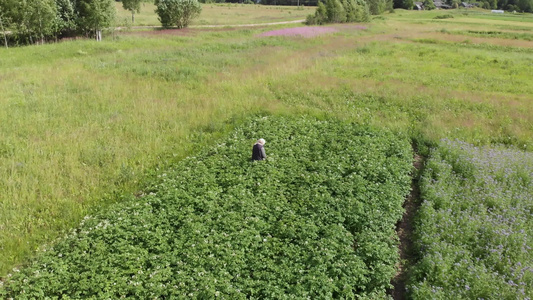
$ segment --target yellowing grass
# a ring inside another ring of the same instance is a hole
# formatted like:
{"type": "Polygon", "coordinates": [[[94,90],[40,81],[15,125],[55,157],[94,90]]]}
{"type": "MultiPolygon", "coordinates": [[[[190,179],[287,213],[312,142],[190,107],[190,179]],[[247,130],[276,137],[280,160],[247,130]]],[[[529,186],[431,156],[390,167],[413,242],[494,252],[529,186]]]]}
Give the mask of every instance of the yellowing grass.
{"type": "MultiPolygon", "coordinates": [[[[229,4],[202,4],[202,11],[200,16],[192,21],[191,26],[206,25],[228,25],[251,24],[258,24],[289,21],[299,20],[303,20],[310,14],[314,13],[316,7],[312,7],[302,6],[298,7],[294,6],[272,6],[244,4],[229,4]]],[[[131,24],[131,12],[124,10],[120,2],[116,2],[117,12],[117,21],[124,26],[126,24],[135,26],[162,26],[155,11],[156,7],[150,3],[143,3],[141,7],[141,12],[135,14],[135,22],[131,24]]]]}

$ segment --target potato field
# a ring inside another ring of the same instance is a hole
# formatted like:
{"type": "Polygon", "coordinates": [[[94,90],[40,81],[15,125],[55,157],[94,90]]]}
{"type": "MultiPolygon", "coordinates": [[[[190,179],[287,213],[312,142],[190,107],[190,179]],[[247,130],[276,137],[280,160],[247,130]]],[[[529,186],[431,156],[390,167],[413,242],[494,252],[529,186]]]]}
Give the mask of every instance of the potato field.
{"type": "Polygon", "coordinates": [[[384,297],[398,261],[395,225],[403,213],[402,204],[409,190],[412,153],[408,138],[339,121],[301,118],[262,117],[238,129],[225,140],[213,145],[197,156],[190,157],[166,172],[141,194],[96,215],[86,217],[80,227],[52,247],[42,249],[38,258],[28,267],[13,273],[0,293],[4,297],[43,297],[112,299],[124,297],[140,298],[261,299],[384,297]],[[258,137],[266,138],[267,161],[250,162],[251,144],[258,137]]]}

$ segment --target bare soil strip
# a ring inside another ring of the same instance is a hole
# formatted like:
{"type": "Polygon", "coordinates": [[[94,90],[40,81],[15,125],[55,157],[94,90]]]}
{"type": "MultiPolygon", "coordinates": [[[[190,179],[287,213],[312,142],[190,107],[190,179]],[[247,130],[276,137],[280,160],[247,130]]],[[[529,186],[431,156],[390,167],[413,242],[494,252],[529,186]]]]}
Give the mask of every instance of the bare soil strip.
{"type": "Polygon", "coordinates": [[[400,262],[398,268],[398,272],[391,282],[394,287],[389,293],[395,300],[401,300],[406,299],[407,267],[412,265],[414,263],[413,248],[413,225],[414,217],[420,205],[420,192],[418,184],[418,175],[423,165],[424,158],[417,153],[416,149],[414,149],[414,158],[413,165],[415,169],[413,173],[411,187],[411,191],[404,204],[405,211],[402,220],[397,225],[397,229],[396,229],[400,242],[399,248],[400,254],[400,262]]]}

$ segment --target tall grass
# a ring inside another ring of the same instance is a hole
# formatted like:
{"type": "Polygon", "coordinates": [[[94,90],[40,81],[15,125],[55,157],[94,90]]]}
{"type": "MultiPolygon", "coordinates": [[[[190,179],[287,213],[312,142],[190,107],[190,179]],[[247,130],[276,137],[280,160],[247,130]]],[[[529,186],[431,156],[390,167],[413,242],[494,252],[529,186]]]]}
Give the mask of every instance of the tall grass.
{"type": "Polygon", "coordinates": [[[387,15],[388,20],[370,25],[368,31],[341,26],[337,34],[310,39],[278,37],[260,38],[255,36],[266,28],[216,31],[189,30],[186,35],[124,35],[102,42],[82,41],[0,50],[0,198],[0,274],[4,274],[27,259],[41,245],[50,241],[75,224],[86,214],[120,198],[116,194],[134,192],[140,188],[145,177],[191,153],[196,147],[208,144],[239,122],[243,116],[257,113],[324,114],[410,133],[415,141],[434,143],[443,137],[458,138],[477,144],[506,143],[531,150],[533,131],[532,87],[528,83],[533,55],[528,47],[491,46],[501,39],[487,38],[485,44],[456,42],[450,35],[435,32],[443,26],[432,24],[413,25],[409,18],[398,15],[387,15]],[[421,37],[435,40],[439,43],[414,42],[421,37]]]}
{"type": "MultiPolygon", "coordinates": [[[[257,24],[288,21],[299,20],[305,19],[307,15],[314,13],[316,7],[300,6],[276,6],[256,5],[229,3],[219,4],[213,3],[211,4],[202,4],[202,11],[199,17],[191,22],[191,26],[206,25],[227,25],[250,24],[257,24]]],[[[151,3],[142,3],[140,12],[135,14],[135,22],[131,23],[131,12],[123,9],[121,2],[116,2],[117,14],[117,21],[119,25],[138,26],[162,26],[155,11],[156,6],[151,3]]]]}

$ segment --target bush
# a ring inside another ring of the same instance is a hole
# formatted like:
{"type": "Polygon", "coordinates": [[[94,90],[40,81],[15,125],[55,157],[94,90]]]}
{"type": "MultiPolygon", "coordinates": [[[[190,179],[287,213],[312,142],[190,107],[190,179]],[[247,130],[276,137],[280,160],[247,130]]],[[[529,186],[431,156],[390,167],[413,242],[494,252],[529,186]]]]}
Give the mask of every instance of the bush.
{"type": "Polygon", "coordinates": [[[341,23],[346,22],[346,11],[343,6],[339,0],[326,0],[326,11],[329,23],[341,23]]]}
{"type": "Polygon", "coordinates": [[[447,15],[439,15],[434,17],[434,19],[445,19],[454,18],[454,16],[450,14],[445,14],[447,15]]]}
{"type": "Polygon", "coordinates": [[[202,9],[200,3],[196,0],[155,0],[156,9],[156,13],[159,15],[159,19],[163,26],[164,27],[171,27],[175,26],[178,28],[183,28],[187,27],[190,23],[192,19],[198,17],[202,9]]]}
{"type": "Polygon", "coordinates": [[[368,22],[370,15],[368,7],[364,0],[344,0],[343,2],[346,12],[346,22],[368,22]]]}
{"type": "Polygon", "coordinates": [[[385,11],[389,11],[392,10],[393,4],[394,3],[390,0],[365,0],[369,8],[370,13],[373,15],[379,15],[385,12],[385,11]]]}
{"type": "Polygon", "coordinates": [[[370,16],[368,6],[364,0],[327,0],[325,6],[322,2],[318,2],[318,6],[314,15],[308,15],[306,22],[307,25],[320,25],[328,23],[360,22],[369,22],[370,16]]]}
{"type": "Polygon", "coordinates": [[[431,10],[436,9],[436,7],[433,1],[434,0],[425,0],[423,3],[425,11],[426,10],[431,10]]]}
{"type": "Polygon", "coordinates": [[[317,10],[315,11],[315,15],[308,15],[306,23],[309,25],[321,25],[327,23],[328,23],[327,10],[325,5],[320,1],[319,0],[317,10]]]}

